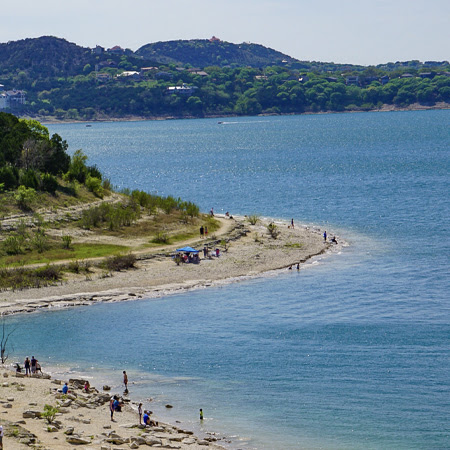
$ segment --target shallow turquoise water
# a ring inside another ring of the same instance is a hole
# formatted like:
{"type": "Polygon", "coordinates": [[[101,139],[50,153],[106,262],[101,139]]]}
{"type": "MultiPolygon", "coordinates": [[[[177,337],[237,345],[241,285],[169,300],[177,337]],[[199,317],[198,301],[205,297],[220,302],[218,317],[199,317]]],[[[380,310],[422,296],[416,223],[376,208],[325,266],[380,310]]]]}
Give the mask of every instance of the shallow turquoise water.
{"type": "Polygon", "coordinates": [[[180,419],[195,429],[200,406],[206,411],[205,428],[234,437],[232,447],[267,449],[328,448],[449,448],[449,383],[449,190],[449,111],[402,112],[234,119],[221,125],[211,120],[94,124],[91,129],[80,124],[49,126],[68,141],[72,152],[83,147],[91,164],[97,164],[117,185],[138,188],[195,201],[206,211],[213,207],[217,212],[250,213],[295,220],[337,233],[351,244],[340,253],[319,259],[301,271],[181,294],[155,300],[105,305],[12,318],[25,332],[14,335],[15,354],[36,353],[50,366],[55,361],[109,380],[118,390],[124,367],[136,383],[130,393],[137,398],[154,397],[151,407],[161,418],[180,419]],[[170,402],[176,407],[168,413],[162,405],[170,402]]]}

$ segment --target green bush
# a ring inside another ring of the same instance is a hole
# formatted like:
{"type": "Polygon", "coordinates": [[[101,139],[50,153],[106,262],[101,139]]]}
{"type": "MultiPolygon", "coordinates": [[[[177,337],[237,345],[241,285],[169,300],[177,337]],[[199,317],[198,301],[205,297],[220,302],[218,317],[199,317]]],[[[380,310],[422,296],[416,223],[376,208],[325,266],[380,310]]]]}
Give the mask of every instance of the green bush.
{"type": "Polygon", "coordinates": [[[105,261],[105,265],[108,270],[113,271],[118,271],[128,269],[135,267],[136,259],[135,255],[131,254],[114,256],[109,258],[105,261]]]}
{"type": "Polygon", "coordinates": [[[38,189],[40,184],[39,182],[39,178],[35,170],[32,169],[28,169],[28,170],[21,174],[19,182],[20,182],[20,184],[28,188],[31,188],[36,190],[38,189]]]}
{"type": "Polygon", "coordinates": [[[71,248],[72,238],[70,235],[63,235],[61,239],[62,239],[62,246],[63,248],[68,250],[71,248]]]}
{"type": "Polygon", "coordinates": [[[258,223],[259,219],[260,219],[258,215],[251,215],[247,218],[249,222],[252,225],[256,225],[258,223]]]}
{"type": "Polygon", "coordinates": [[[169,244],[169,236],[167,232],[165,231],[158,231],[155,236],[152,240],[153,243],[169,244]]]}
{"type": "Polygon", "coordinates": [[[49,424],[51,424],[59,411],[59,408],[57,407],[46,404],[45,405],[44,407],[44,411],[41,415],[41,417],[45,418],[49,424]]]}
{"type": "Polygon", "coordinates": [[[35,189],[26,187],[22,185],[18,187],[17,192],[14,196],[15,201],[16,201],[18,206],[22,209],[30,209],[31,206],[33,202],[36,198],[36,193],[35,189]]]}
{"type": "Polygon", "coordinates": [[[5,253],[9,255],[16,255],[24,253],[24,249],[23,247],[25,240],[26,239],[22,236],[18,235],[12,235],[7,237],[4,241],[2,246],[5,253]]]}
{"type": "Polygon", "coordinates": [[[4,184],[4,190],[12,190],[17,188],[19,184],[19,172],[17,168],[10,166],[5,166],[0,168],[0,182],[4,184]]]}
{"type": "Polygon", "coordinates": [[[42,230],[38,230],[34,235],[32,240],[32,244],[35,249],[40,253],[41,253],[48,249],[49,245],[48,238],[42,230]]]}
{"type": "Polygon", "coordinates": [[[277,226],[272,221],[271,223],[267,225],[267,229],[272,238],[275,239],[278,237],[280,233],[277,226]]]}
{"type": "Polygon", "coordinates": [[[50,174],[46,173],[41,176],[41,187],[43,191],[48,192],[54,195],[58,187],[58,182],[55,176],[54,176],[50,174]]]}
{"type": "Polygon", "coordinates": [[[102,185],[101,178],[94,177],[89,175],[87,175],[86,179],[85,184],[88,190],[95,194],[98,198],[103,198],[104,194],[104,190],[102,185]]]}

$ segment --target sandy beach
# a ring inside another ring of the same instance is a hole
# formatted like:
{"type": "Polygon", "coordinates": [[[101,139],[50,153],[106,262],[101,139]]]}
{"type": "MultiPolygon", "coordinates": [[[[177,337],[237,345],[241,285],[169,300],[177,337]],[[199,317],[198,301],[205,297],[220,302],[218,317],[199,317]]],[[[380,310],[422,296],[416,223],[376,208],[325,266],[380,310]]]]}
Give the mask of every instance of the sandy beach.
{"type": "MultiPolygon", "coordinates": [[[[50,375],[27,377],[22,374],[17,374],[10,368],[3,367],[0,372],[3,378],[0,387],[0,424],[4,428],[3,448],[20,450],[29,448],[50,449],[65,449],[73,447],[103,450],[145,448],[149,447],[175,449],[222,449],[220,439],[211,434],[202,439],[197,438],[192,431],[161,423],[156,426],[139,426],[139,417],[137,411],[137,405],[124,395],[122,411],[114,413],[114,421],[110,420],[109,400],[115,393],[101,386],[99,390],[92,386],[88,393],[83,390],[84,380],[80,379],[66,380],[52,379],[50,375]],[[43,415],[45,404],[58,408],[58,412],[50,424],[43,415]],[[66,396],[61,392],[64,382],[68,382],[69,391],[66,396]]],[[[152,420],[159,421],[152,414],[152,420]]]]}
{"type": "MultiPolygon", "coordinates": [[[[218,217],[221,223],[221,228],[208,238],[191,240],[151,251],[136,252],[137,262],[135,269],[107,274],[99,270],[94,270],[88,275],[72,275],[56,285],[37,289],[29,289],[17,291],[8,291],[0,293],[0,313],[7,314],[33,312],[42,308],[58,308],[93,304],[99,302],[112,302],[159,297],[186,290],[234,282],[242,278],[260,276],[270,271],[293,268],[295,271],[297,263],[301,265],[313,256],[319,255],[336,245],[324,241],[321,230],[298,225],[292,228],[288,222],[274,221],[279,234],[275,240],[268,232],[267,225],[273,220],[261,218],[255,225],[251,225],[245,217],[233,218],[218,217]],[[220,257],[212,256],[205,258],[202,250],[200,264],[183,264],[177,265],[172,257],[176,248],[189,245],[200,250],[206,245],[210,250],[210,254],[215,255],[215,248],[219,249],[220,257]]],[[[95,237],[96,242],[113,242],[114,238],[103,237],[95,237]]]]}

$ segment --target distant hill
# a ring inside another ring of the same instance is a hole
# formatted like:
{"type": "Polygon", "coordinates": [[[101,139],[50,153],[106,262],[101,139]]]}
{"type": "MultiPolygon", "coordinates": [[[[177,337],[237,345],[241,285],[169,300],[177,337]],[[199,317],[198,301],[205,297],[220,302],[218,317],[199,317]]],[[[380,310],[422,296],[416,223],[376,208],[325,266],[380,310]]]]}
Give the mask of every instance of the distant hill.
{"type": "Polygon", "coordinates": [[[154,60],[163,64],[177,64],[184,65],[188,64],[194,67],[221,66],[239,66],[262,67],[299,62],[293,58],[278,51],[263,46],[258,44],[246,43],[238,44],[217,40],[197,40],[181,40],[152,43],[145,45],[138,49],[135,53],[145,59],[154,60]]]}
{"type": "Polygon", "coordinates": [[[0,44],[0,66],[3,72],[7,71],[26,70],[31,76],[38,74],[41,76],[51,76],[72,75],[77,74],[87,61],[90,55],[90,49],[81,47],[64,39],[48,36],[44,36],[38,38],[15,41],[0,44]]]}

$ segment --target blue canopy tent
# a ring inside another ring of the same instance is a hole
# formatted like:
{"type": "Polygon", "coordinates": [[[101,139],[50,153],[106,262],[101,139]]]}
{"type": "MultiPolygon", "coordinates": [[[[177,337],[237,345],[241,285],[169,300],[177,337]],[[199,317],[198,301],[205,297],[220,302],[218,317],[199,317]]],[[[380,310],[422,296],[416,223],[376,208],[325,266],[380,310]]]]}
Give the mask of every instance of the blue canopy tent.
{"type": "Polygon", "coordinates": [[[200,263],[200,259],[198,254],[199,252],[200,251],[188,246],[181,248],[175,250],[178,254],[177,256],[175,260],[178,266],[180,262],[199,264],[200,263]],[[179,254],[184,252],[184,256],[180,255],[179,254]]]}
{"type": "Polygon", "coordinates": [[[195,250],[195,249],[189,246],[184,247],[179,249],[176,249],[177,252],[190,253],[199,253],[199,250],[195,250]]]}

